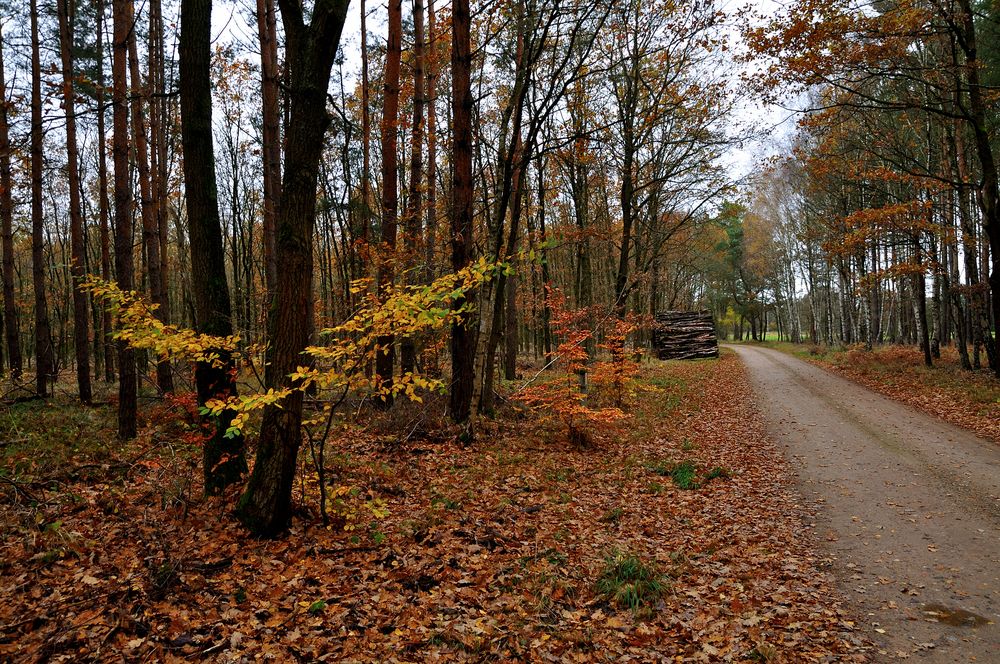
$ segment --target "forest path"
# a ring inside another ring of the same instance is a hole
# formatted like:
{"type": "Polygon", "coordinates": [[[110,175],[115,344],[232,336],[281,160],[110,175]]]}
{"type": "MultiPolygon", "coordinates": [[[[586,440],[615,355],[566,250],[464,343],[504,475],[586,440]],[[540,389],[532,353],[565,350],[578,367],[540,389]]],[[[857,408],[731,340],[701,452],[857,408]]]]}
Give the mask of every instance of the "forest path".
{"type": "Polygon", "coordinates": [[[857,608],[866,631],[881,650],[873,657],[877,662],[909,657],[922,662],[1000,662],[1000,446],[885,398],[865,388],[784,353],[766,348],[737,345],[731,347],[746,365],[770,434],[788,455],[807,506],[816,516],[813,526],[842,592],[857,608]]]}

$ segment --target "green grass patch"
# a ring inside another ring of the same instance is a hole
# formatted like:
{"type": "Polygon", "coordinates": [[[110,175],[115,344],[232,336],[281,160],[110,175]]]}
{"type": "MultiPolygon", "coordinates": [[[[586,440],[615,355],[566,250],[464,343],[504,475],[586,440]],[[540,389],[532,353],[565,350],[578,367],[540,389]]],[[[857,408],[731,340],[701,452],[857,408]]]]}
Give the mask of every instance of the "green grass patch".
{"type": "Polygon", "coordinates": [[[561,468],[551,469],[545,472],[545,478],[550,481],[565,482],[574,477],[576,472],[574,468],[570,467],[565,467],[561,468]]]}
{"type": "Polygon", "coordinates": [[[722,467],[713,467],[705,476],[705,481],[708,482],[717,479],[728,479],[732,476],[729,470],[722,467]]]}
{"type": "Polygon", "coordinates": [[[449,510],[457,510],[462,507],[462,503],[449,497],[432,490],[430,500],[431,508],[443,508],[449,510]]]}
{"type": "Polygon", "coordinates": [[[645,464],[645,468],[649,471],[657,475],[665,477],[670,475],[674,466],[673,462],[664,460],[659,460],[645,464]]]}
{"type": "Polygon", "coordinates": [[[697,489],[700,485],[697,479],[697,470],[693,462],[689,461],[685,461],[675,465],[670,474],[670,476],[675,486],[683,490],[697,489]]]}
{"type": "Polygon", "coordinates": [[[47,401],[34,401],[17,404],[5,409],[0,416],[0,436],[6,443],[0,447],[0,475],[23,480],[65,475],[77,467],[105,463],[124,457],[129,450],[117,440],[113,408],[107,406],[98,408],[82,406],[78,402],[60,398],[47,401]]]}
{"type": "Polygon", "coordinates": [[[647,463],[645,467],[649,471],[662,477],[670,477],[674,485],[678,488],[685,490],[695,489],[699,488],[697,468],[693,461],[684,461],[677,463],[665,460],[658,460],[651,463],[647,463]]]}
{"type": "Polygon", "coordinates": [[[614,549],[605,558],[603,568],[597,583],[598,592],[615,606],[635,612],[651,611],[655,604],[667,590],[668,586],[666,579],[655,566],[644,562],[637,555],[614,549]]]}

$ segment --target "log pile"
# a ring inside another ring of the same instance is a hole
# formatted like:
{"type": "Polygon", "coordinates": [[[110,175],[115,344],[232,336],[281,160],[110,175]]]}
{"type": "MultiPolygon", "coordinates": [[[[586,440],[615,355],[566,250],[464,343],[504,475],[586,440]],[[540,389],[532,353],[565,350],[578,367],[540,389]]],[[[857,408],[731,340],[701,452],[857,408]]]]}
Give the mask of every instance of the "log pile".
{"type": "Polygon", "coordinates": [[[653,330],[652,342],[655,353],[659,359],[697,359],[718,357],[719,353],[717,338],[711,313],[705,309],[699,312],[666,311],[656,315],[653,330]]]}

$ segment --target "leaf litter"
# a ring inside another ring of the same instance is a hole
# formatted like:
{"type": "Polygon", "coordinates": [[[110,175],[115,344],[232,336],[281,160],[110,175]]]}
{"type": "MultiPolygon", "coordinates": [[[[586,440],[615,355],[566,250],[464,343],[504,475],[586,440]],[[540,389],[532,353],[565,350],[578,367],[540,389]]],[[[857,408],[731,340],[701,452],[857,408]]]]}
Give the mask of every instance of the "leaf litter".
{"type": "Polygon", "coordinates": [[[743,368],[731,353],[716,361],[644,364],[630,417],[616,435],[606,434],[587,450],[564,443],[550,423],[512,415],[486,424],[473,445],[415,439],[389,444],[379,435],[355,435],[335,441],[334,482],[357,488],[355,528],[323,527],[308,506],[315,499],[307,481],[299,489],[300,512],[287,536],[274,542],[249,539],[228,512],[235,496],[206,499],[164,493],[166,477],[197,474],[197,468],[149,453],[126,474],[74,473],[59,484],[32,484],[46,499],[34,506],[9,487],[3,488],[0,658],[13,661],[335,661],[358,662],[550,661],[819,662],[865,661],[870,648],[823,567],[780,451],[766,438],[743,368]],[[657,589],[639,610],[618,603],[598,586],[618,551],[654,571],[657,589]],[[685,463],[697,469],[699,481],[683,489],[650,469],[685,463]],[[384,501],[387,516],[366,521],[363,499],[384,501]]]}

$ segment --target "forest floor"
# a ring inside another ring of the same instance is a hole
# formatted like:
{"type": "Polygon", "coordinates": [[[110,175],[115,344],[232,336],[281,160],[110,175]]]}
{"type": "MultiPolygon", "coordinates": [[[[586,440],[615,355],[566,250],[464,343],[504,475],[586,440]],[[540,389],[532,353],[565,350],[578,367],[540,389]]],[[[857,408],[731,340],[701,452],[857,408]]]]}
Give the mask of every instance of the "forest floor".
{"type": "Polygon", "coordinates": [[[806,503],[814,508],[826,564],[834,573],[841,591],[862,614],[864,630],[879,646],[875,660],[910,659],[940,663],[997,661],[1000,643],[1000,448],[990,441],[880,395],[852,381],[778,351],[754,345],[734,347],[747,366],[772,438],[786,450],[806,503]]]}
{"type": "Polygon", "coordinates": [[[862,348],[841,350],[803,344],[768,342],[767,346],[793,354],[855,381],[890,398],[903,402],[933,416],[972,431],[979,435],[1000,443],[1000,382],[986,369],[973,372],[962,370],[955,347],[941,348],[942,358],[935,360],[933,367],[925,367],[921,350],[914,346],[885,346],[866,351],[862,348]]]}
{"type": "Polygon", "coordinates": [[[558,426],[507,407],[502,418],[486,423],[473,444],[464,448],[423,420],[437,405],[396,412],[396,434],[375,420],[366,430],[331,437],[328,458],[335,525],[324,526],[316,513],[315,481],[304,465],[296,500],[300,510],[287,537],[272,541],[250,540],[229,513],[235,497],[201,498],[197,449],[185,432],[192,408],[184,399],[154,402],[144,412],[147,424],[138,440],[124,447],[115,442],[111,407],[84,409],[64,399],[12,406],[0,419],[0,661],[513,661],[695,661],[822,662],[867,661],[872,648],[825,569],[783,454],[767,439],[743,365],[727,350],[721,359],[687,363],[644,362],[625,424],[582,449],[569,446],[558,426]]]}

